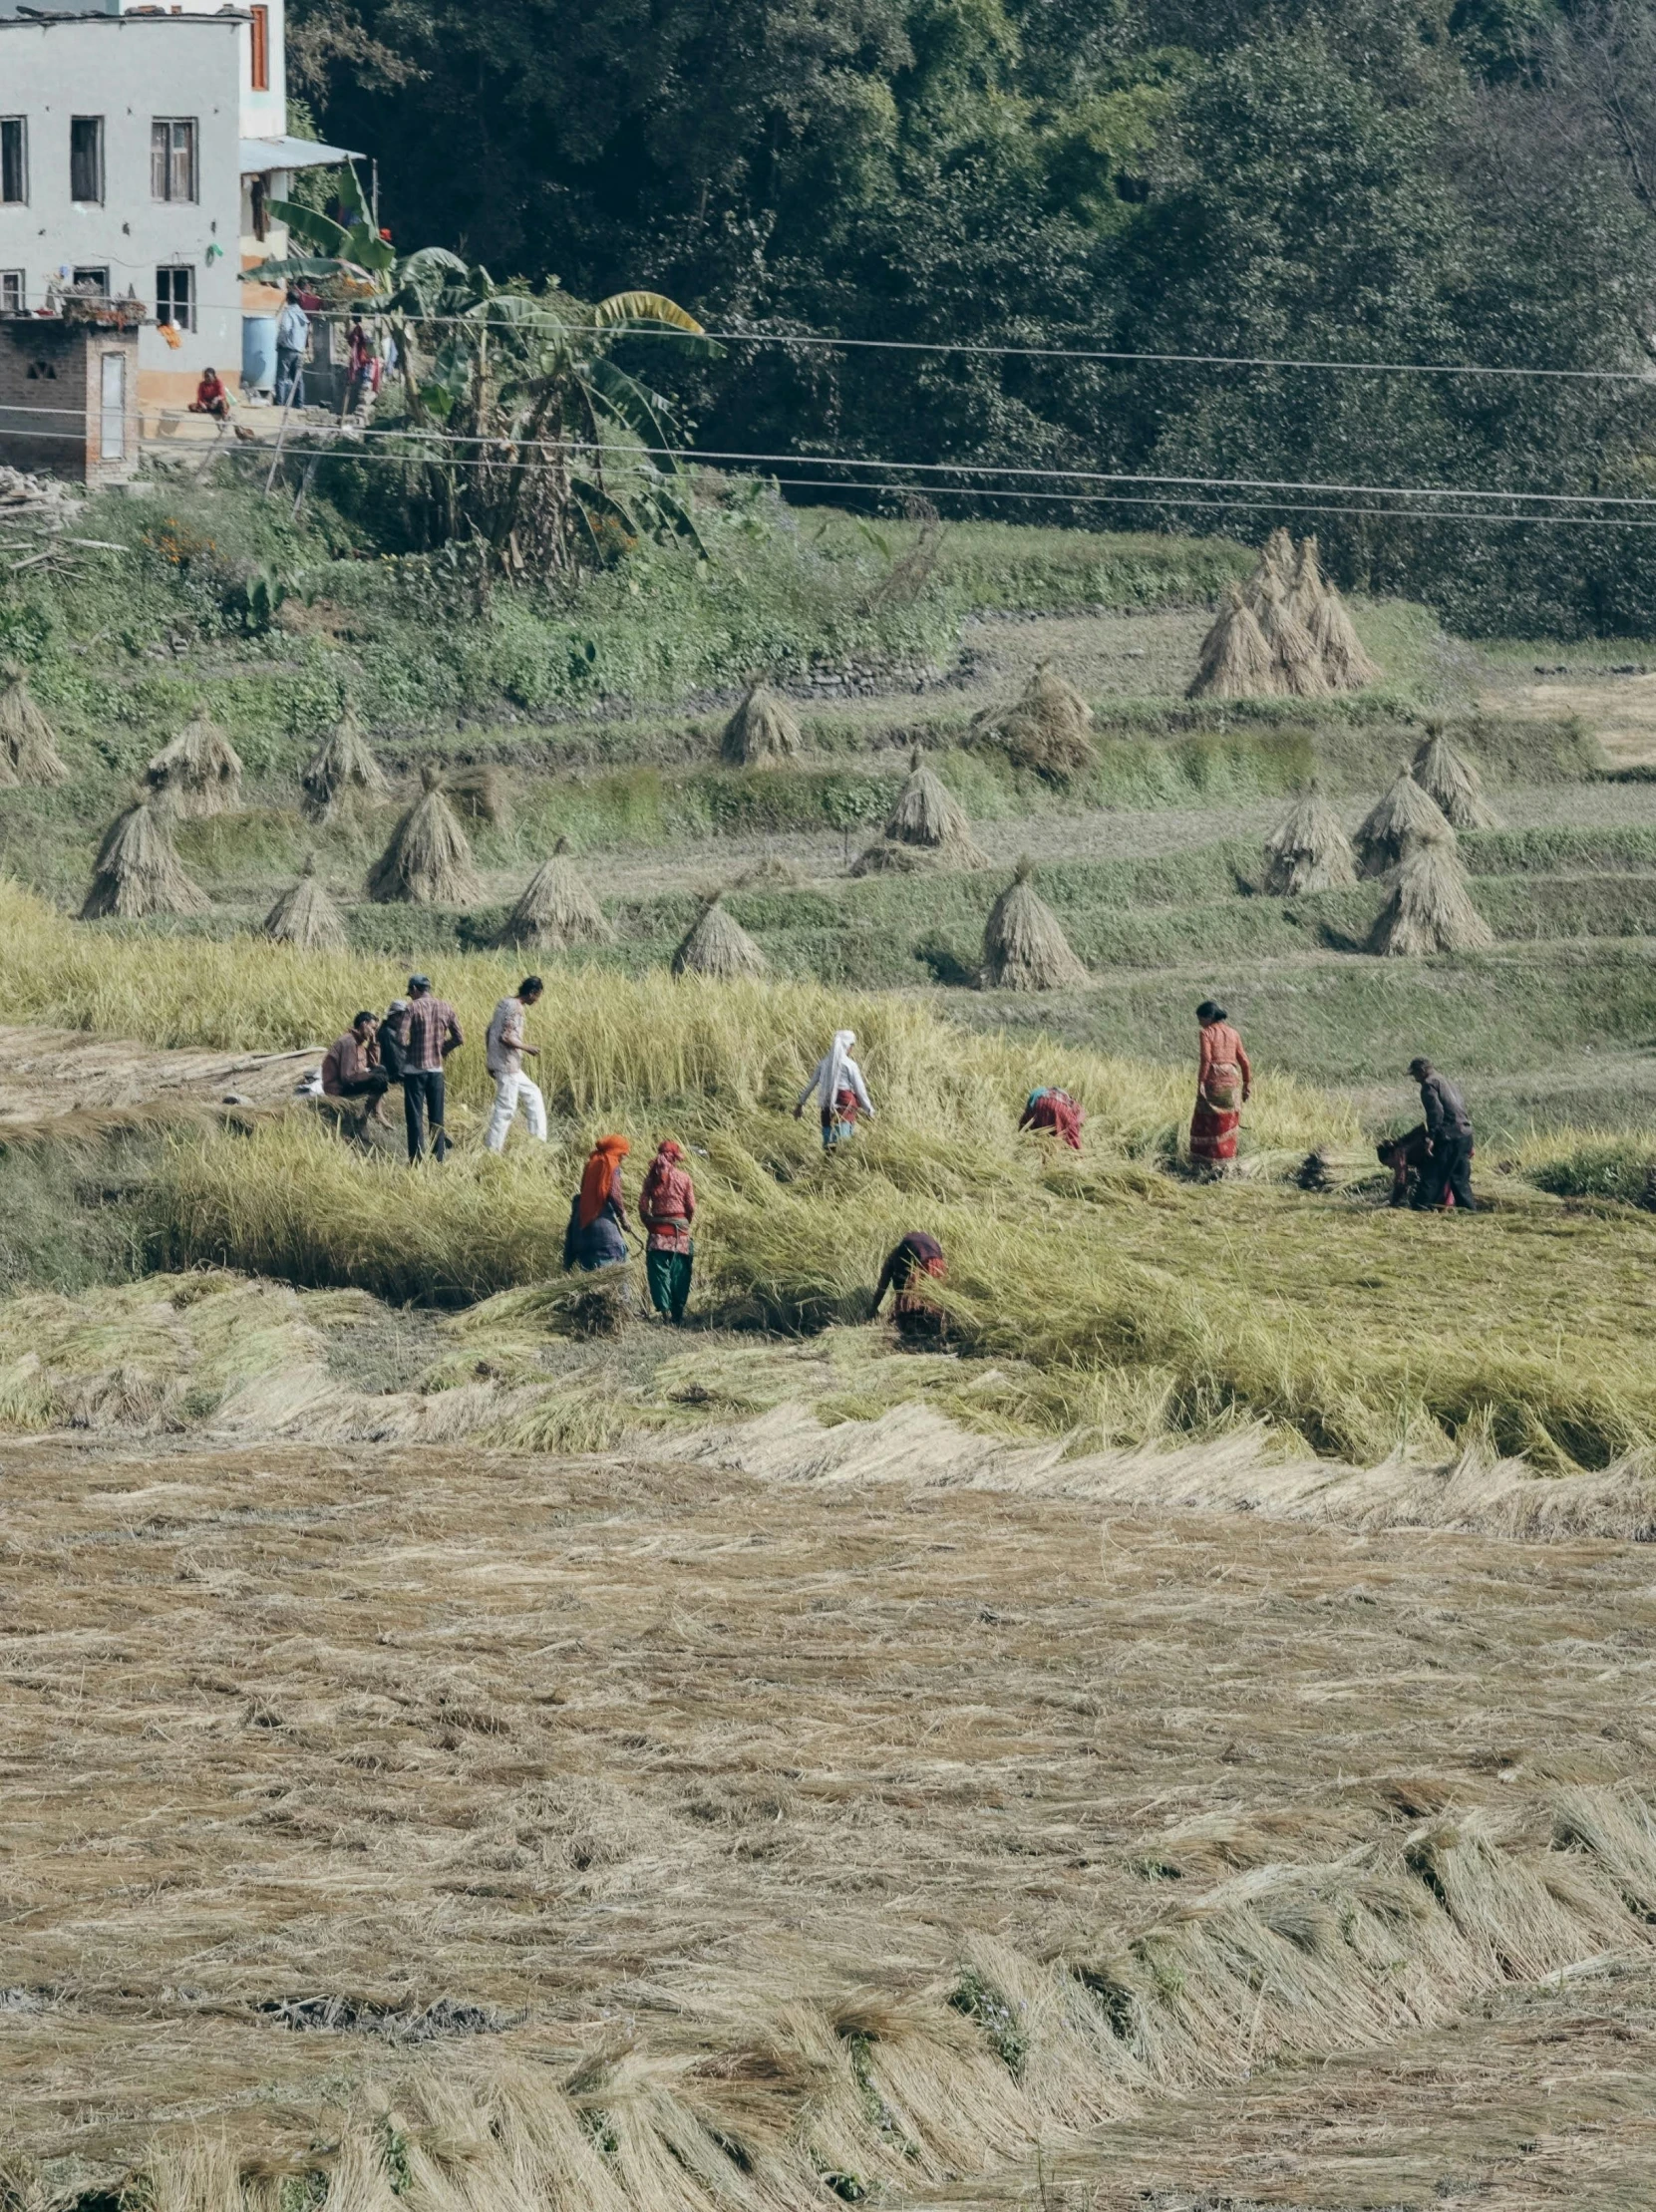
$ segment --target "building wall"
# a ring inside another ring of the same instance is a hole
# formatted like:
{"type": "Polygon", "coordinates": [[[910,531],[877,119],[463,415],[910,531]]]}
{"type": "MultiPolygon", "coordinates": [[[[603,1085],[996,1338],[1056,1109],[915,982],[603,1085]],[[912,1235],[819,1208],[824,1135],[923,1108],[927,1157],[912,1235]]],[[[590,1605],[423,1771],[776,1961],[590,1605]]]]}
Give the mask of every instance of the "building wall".
{"type": "MultiPolygon", "coordinates": [[[[238,383],[241,357],[240,139],[248,128],[246,17],[195,12],[37,21],[0,17],[0,117],[22,115],[28,124],[28,202],[0,205],[0,271],[24,271],[27,308],[39,308],[62,268],[108,267],[114,294],[132,289],[154,314],[159,266],[183,264],[194,273],[196,327],[173,350],[151,322],[138,337],[140,388],[145,404],[187,404],[203,367],[213,364],[231,387],[238,383]],[[183,117],[197,122],[196,201],[157,201],[152,195],[151,129],[153,119],[183,117]],[[104,117],[105,193],[102,205],[77,205],[70,197],[70,127],[72,116],[104,117]]],[[[274,135],[282,126],[280,15],[272,7],[271,94],[258,97],[258,134],[274,135]]]]}
{"type": "Polygon", "coordinates": [[[138,334],[51,319],[0,317],[0,461],[16,467],[96,483],[123,479],[135,472],[138,455],[138,334]],[[112,417],[113,439],[106,439],[104,362],[107,356],[123,364],[118,386],[124,405],[120,418],[112,417]]]}

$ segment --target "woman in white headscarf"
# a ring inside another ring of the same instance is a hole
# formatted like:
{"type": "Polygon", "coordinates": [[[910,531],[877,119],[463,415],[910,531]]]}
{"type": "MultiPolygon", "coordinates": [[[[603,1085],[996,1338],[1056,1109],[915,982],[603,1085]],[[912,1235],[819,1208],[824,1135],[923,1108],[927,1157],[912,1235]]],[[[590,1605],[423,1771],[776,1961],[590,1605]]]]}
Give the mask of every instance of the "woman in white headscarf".
{"type": "Polygon", "coordinates": [[[800,1096],[795,1110],[796,1118],[802,1117],[807,1102],[815,1095],[818,1101],[824,1148],[828,1150],[854,1133],[859,1113],[875,1114],[858,1064],[849,1056],[856,1037],[850,1030],[835,1032],[829,1052],[824,1057],[800,1096]]]}

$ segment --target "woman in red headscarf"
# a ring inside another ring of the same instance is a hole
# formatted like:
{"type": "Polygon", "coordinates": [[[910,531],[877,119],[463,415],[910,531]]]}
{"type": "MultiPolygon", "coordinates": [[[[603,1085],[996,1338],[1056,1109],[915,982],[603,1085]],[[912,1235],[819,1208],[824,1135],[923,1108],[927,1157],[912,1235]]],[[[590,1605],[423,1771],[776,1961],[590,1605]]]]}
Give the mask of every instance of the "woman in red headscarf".
{"type": "Polygon", "coordinates": [[[651,1301],[656,1312],[675,1326],[682,1322],[692,1280],[694,1245],[692,1230],[696,1209],[696,1197],[692,1179],[683,1165],[683,1148],[671,1138],[662,1141],[645,1175],[639,1198],[640,1217],[646,1232],[646,1273],[651,1301]]]}
{"type": "Polygon", "coordinates": [[[579,1267],[588,1271],[625,1261],[627,1216],[622,1189],[621,1163],[631,1150],[627,1138],[613,1133],[599,1138],[586,1162],[578,1192],[572,1202],[564,1249],[564,1267],[579,1267]]]}
{"type": "Polygon", "coordinates": [[[1210,999],[1198,1006],[1199,1044],[1197,1096],[1190,1130],[1190,1157],[1197,1166],[1219,1171],[1236,1156],[1241,1109],[1251,1095],[1251,1067],[1237,1030],[1230,1026],[1225,1010],[1210,999]]]}

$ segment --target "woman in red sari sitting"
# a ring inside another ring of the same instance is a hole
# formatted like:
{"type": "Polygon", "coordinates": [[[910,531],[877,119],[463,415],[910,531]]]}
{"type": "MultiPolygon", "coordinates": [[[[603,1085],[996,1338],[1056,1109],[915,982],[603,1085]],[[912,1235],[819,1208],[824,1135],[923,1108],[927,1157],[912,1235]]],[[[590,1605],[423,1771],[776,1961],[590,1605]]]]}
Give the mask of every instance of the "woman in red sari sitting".
{"type": "Polygon", "coordinates": [[[1190,1154],[1193,1164],[1219,1167],[1235,1158],[1241,1110],[1251,1095],[1251,1068],[1241,1040],[1222,1007],[1208,999],[1196,1009],[1200,1035],[1196,1101],[1190,1128],[1190,1154]]]}

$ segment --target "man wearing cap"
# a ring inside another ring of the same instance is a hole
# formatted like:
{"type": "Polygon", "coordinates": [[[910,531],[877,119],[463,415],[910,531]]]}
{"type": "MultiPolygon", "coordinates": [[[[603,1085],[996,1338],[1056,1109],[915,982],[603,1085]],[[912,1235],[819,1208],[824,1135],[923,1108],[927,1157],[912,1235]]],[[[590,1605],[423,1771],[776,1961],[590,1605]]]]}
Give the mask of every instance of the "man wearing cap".
{"type": "Polygon", "coordinates": [[[403,1086],[409,1158],[412,1165],[425,1155],[427,1126],[429,1122],[433,1155],[441,1162],[450,1148],[445,1128],[445,1060],[465,1040],[455,1010],[449,1003],[433,997],[430,977],[418,973],[409,979],[410,1004],[403,1026],[403,1086]]]}

